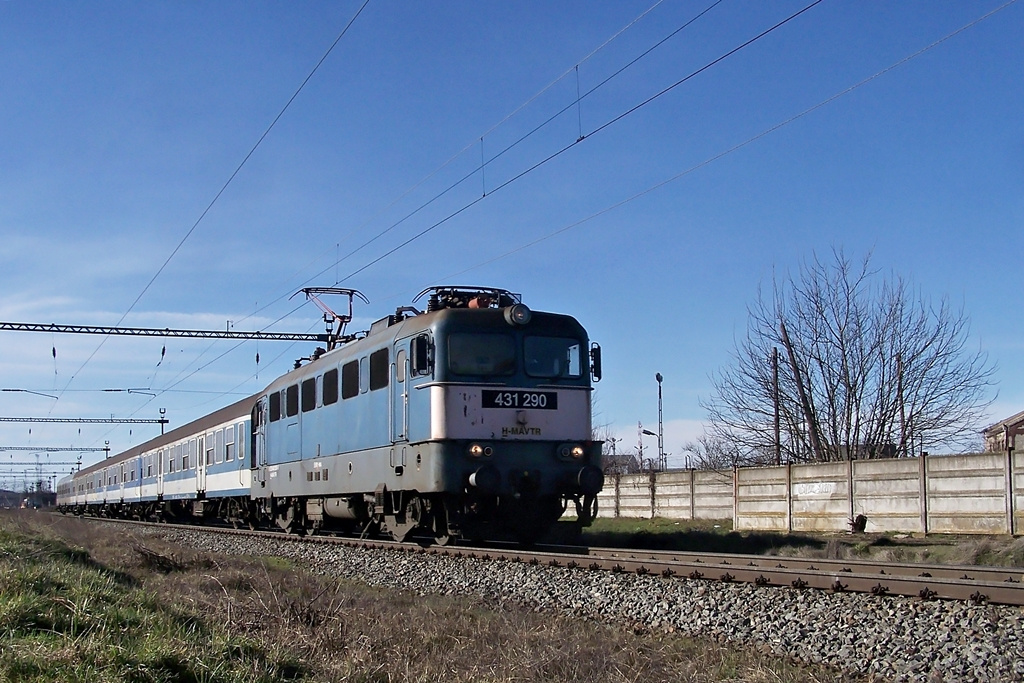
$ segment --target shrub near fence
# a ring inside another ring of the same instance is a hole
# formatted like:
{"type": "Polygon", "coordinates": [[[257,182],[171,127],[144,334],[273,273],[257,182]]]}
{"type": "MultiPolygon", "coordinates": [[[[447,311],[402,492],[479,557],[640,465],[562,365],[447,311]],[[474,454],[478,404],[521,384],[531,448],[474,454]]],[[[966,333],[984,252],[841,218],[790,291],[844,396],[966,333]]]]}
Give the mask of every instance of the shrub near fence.
{"type": "Polygon", "coordinates": [[[599,500],[599,517],[691,519],[732,519],[735,530],[780,531],[849,531],[853,519],[862,514],[867,518],[866,532],[1021,534],[1024,529],[1024,454],[984,453],[950,456],[852,461],[706,471],[682,470],[608,476],[599,500]]]}

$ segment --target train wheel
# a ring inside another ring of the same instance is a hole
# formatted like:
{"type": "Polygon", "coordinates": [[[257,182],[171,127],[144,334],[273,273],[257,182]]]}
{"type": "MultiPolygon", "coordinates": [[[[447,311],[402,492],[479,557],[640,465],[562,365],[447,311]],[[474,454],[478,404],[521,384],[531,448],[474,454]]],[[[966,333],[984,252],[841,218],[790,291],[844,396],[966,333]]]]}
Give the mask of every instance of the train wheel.
{"type": "Polygon", "coordinates": [[[445,503],[441,500],[434,500],[431,505],[431,511],[434,543],[441,546],[446,546],[453,540],[453,536],[449,527],[447,509],[445,503]]]}

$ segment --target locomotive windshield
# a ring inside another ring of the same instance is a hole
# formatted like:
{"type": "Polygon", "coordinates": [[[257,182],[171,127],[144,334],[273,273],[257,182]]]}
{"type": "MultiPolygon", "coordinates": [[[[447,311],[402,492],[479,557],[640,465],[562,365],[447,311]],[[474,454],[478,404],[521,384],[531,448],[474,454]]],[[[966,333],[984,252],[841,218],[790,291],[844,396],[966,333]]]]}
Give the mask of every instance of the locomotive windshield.
{"type": "Polygon", "coordinates": [[[532,377],[547,378],[556,378],[560,377],[577,378],[582,375],[581,354],[581,344],[578,339],[554,337],[527,336],[524,341],[525,365],[527,374],[532,377]]]}
{"type": "Polygon", "coordinates": [[[448,339],[448,361],[451,372],[462,375],[495,376],[506,376],[514,374],[516,367],[516,356],[514,338],[508,335],[499,334],[454,333],[448,339]]]}

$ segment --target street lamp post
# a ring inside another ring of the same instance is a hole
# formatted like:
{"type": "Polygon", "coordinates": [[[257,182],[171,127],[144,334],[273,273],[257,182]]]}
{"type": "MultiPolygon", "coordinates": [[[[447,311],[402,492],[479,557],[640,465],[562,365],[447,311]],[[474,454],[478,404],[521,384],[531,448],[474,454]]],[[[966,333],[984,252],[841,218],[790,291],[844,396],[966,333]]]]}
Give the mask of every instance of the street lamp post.
{"type": "MultiPolygon", "coordinates": [[[[655,437],[658,435],[649,430],[645,429],[638,423],[639,428],[640,426],[639,445],[640,459],[641,471],[643,468],[643,443],[642,439],[643,435],[653,436],[655,437]]],[[[652,457],[647,460],[650,464],[650,470],[655,470],[654,460],[652,457]]]]}

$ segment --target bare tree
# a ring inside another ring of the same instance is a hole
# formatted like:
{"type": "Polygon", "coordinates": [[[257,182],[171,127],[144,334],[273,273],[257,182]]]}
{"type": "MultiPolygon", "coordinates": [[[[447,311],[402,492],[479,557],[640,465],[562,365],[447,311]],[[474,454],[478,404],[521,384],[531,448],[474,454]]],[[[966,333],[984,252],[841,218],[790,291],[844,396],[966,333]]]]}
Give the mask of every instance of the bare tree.
{"type": "Polygon", "coordinates": [[[870,255],[855,265],[839,249],[828,264],[816,257],[783,283],[774,282],[770,300],[759,294],[750,309],[746,338],[737,343],[732,364],[713,377],[716,392],[703,405],[709,412],[710,436],[736,445],[742,462],[834,460],[912,455],[915,448],[959,445],[971,439],[990,401],[992,369],[983,353],[967,349],[968,320],[962,310],[953,310],[945,297],[935,306],[898,275],[883,276],[870,267],[870,255]],[[777,372],[773,372],[772,355],[777,359],[777,372]]]}
{"type": "Polygon", "coordinates": [[[725,439],[712,433],[704,432],[694,441],[683,443],[682,450],[691,468],[699,470],[716,470],[729,469],[740,464],[755,464],[733,439],[725,439]]]}

